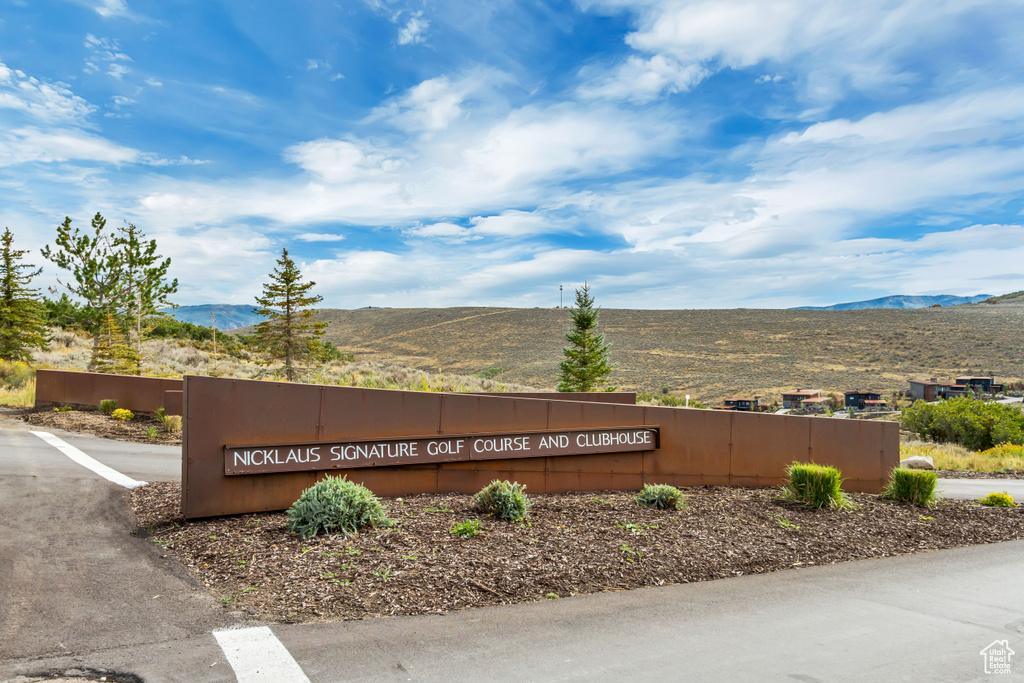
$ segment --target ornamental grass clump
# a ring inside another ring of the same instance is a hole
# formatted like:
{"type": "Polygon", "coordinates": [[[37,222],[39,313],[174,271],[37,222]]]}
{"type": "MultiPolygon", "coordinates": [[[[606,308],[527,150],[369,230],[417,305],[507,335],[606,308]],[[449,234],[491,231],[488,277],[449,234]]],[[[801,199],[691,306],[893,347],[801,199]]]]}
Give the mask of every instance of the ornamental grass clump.
{"type": "Polygon", "coordinates": [[[933,471],[897,467],[892,472],[890,482],[882,492],[881,497],[899,502],[928,507],[934,504],[936,496],[937,474],[933,471]]]}
{"type": "Polygon", "coordinates": [[[840,471],[836,467],[794,462],[786,470],[787,482],[783,487],[783,498],[791,503],[814,508],[846,509],[854,507],[852,503],[841,489],[842,479],[840,471]]]}
{"type": "Polygon", "coordinates": [[[636,501],[638,505],[649,508],[679,510],[684,509],[687,500],[680,490],[670,485],[662,484],[646,484],[637,496],[636,501]]]}
{"type": "Polygon", "coordinates": [[[529,505],[525,493],[526,487],[516,482],[494,480],[490,484],[475,495],[475,502],[474,509],[481,512],[506,521],[521,521],[527,516],[529,505]]]}
{"type": "Polygon", "coordinates": [[[993,492],[977,500],[980,504],[988,506],[1003,507],[1015,507],[1015,499],[1007,492],[993,492]]]}
{"type": "Polygon", "coordinates": [[[117,407],[117,401],[114,399],[102,399],[100,402],[98,407],[101,412],[107,415],[111,415],[117,407]]]}
{"type": "Polygon", "coordinates": [[[356,534],[361,529],[371,527],[389,527],[394,525],[394,521],[387,517],[385,509],[377,497],[366,487],[348,480],[344,477],[334,477],[328,476],[304,491],[300,497],[286,513],[289,530],[309,539],[322,532],[326,534],[339,533],[347,536],[356,534]]]}

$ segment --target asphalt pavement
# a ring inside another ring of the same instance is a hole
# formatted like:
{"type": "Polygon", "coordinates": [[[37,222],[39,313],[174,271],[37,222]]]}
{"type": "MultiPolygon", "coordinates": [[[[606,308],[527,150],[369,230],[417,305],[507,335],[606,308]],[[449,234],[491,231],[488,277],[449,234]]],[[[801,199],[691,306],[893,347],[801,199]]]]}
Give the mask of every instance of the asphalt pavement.
{"type": "MultiPolygon", "coordinates": [[[[982,649],[1004,639],[1021,659],[1001,681],[1024,677],[1024,542],[1010,542],[690,584],[433,615],[305,625],[280,625],[238,633],[218,631],[227,626],[251,626],[216,602],[153,543],[134,537],[126,490],[106,481],[24,429],[0,429],[0,682],[24,675],[86,667],[134,673],[146,681],[273,681],[301,681],[609,681],[632,680],[839,681],[987,680],[982,649]],[[246,658],[286,658],[279,668],[245,670],[246,658]],[[242,642],[233,653],[225,642],[242,642]]],[[[77,448],[132,477],[148,481],[177,478],[181,460],[176,451],[62,433],[77,448]]]]}

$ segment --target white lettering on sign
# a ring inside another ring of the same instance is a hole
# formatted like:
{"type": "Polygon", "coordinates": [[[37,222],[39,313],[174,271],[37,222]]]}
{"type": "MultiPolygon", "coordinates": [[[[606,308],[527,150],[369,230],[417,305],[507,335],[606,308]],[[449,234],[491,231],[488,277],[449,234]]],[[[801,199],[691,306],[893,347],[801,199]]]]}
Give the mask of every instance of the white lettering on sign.
{"type": "Polygon", "coordinates": [[[229,475],[322,470],[407,464],[506,459],[650,451],[657,448],[657,427],[635,427],[557,430],[509,434],[409,437],[405,438],[307,444],[289,444],[225,447],[225,474],[229,475]]]}

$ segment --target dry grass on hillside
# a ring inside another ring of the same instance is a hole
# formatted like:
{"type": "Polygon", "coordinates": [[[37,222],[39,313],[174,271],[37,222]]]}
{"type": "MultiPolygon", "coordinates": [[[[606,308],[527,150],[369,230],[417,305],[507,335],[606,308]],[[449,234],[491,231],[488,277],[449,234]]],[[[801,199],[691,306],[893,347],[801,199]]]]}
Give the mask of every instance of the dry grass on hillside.
{"type": "MultiPolygon", "coordinates": [[[[1010,302],[912,310],[884,309],[849,311],[768,310],[602,310],[601,322],[617,366],[611,382],[624,389],[639,389],[659,393],[666,387],[675,395],[689,394],[710,403],[736,394],[756,394],[775,399],[791,388],[809,387],[839,392],[851,389],[876,390],[886,396],[907,388],[908,378],[948,378],[967,373],[992,373],[1004,380],[1020,379],[1020,331],[1024,326],[1024,303],[1010,302]]],[[[470,375],[492,369],[496,379],[548,388],[555,386],[570,311],[555,309],[449,308],[419,309],[324,310],[320,315],[331,323],[327,338],[359,358],[381,359],[416,368],[470,375]]]]}

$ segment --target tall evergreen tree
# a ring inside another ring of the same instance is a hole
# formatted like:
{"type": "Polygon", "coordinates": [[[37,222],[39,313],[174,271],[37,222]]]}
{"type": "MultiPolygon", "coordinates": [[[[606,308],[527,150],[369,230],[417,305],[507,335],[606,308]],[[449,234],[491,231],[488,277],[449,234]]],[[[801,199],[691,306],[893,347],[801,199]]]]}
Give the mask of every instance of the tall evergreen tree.
{"type": "Polygon", "coordinates": [[[277,261],[277,266],[269,276],[271,280],[263,285],[263,296],[255,298],[260,307],[253,311],[267,319],[257,324],[255,333],[259,345],[276,358],[284,358],[287,381],[294,381],[296,360],[308,351],[310,338],[324,334],[327,323],[310,320],[315,312],[309,307],[323,300],[321,295],[312,296],[308,294],[315,282],[302,282],[302,273],[288,254],[287,249],[282,249],[282,255],[277,261]]]}
{"type": "Polygon", "coordinates": [[[108,365],[96,355],[101,352],[103,330],[106,326],[108,346],[111,334],[108,318],[112,317],[123,330],[129,329],[134,321],[138,321],[141,338],[141,316],[155,312],[157,306],[168,303],[167,297],[177,291],[177,280],[165,281],[171,259],[162,259],[156,252],[156,240],[145,240],[145,235],[129,222],[115,232],[107,230],[107,222],[99,212],[92,218],[91,231],[80,231],[68,216],[58,228],[54,250],[47,246],[42,251],[43,256],[72,274],[74,282],[58,280],[66,289],[85,303],[78,309],[81,321],[94,336],[93,365],[108,365]]]}
{"type": "Polygon", "coordinates": [[[13,235],[8,227],[0,240],[0,359],[30,361],[32,350],[46,348],[49,340],[45,323],[46,312],[39,298],[39,290],[29,287],[31,280],[43,270],[20,262],[28,251],[14,249],[13,244],[13,235]]]}
{"type": "Polygon", "coordinates": [[[560,379],[557,390],[568,392],[582,392],[593,391],[606,381],[606,377],[613,369],[608,352],[610,344],[606,343],[604,335],[596,332],[600,310],[594,307],[594,300],[589,296],[589,285],[585,282],[584,287],[575,291],[575,306],[571,309],[572,325],[565,339],[571,344],[563,349],[565,359],[560,362],[560,379]]]}

